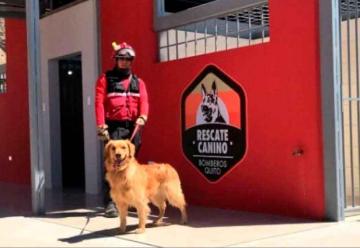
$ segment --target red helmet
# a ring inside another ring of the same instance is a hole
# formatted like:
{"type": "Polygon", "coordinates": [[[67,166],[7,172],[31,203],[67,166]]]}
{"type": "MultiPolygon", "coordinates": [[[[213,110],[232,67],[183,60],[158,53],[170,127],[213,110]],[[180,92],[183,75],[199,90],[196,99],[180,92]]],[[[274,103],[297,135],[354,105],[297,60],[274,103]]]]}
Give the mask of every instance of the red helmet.
{"type": "Polygon", "coordinates": [[[113,57],[116,58],[135,58],[135,52],[133,48],[128,44],[125,42],[120,43],[122,44],[116,44],[118,43],[114,42],[112,44],[114,50],[114,54],[113,57]]]}

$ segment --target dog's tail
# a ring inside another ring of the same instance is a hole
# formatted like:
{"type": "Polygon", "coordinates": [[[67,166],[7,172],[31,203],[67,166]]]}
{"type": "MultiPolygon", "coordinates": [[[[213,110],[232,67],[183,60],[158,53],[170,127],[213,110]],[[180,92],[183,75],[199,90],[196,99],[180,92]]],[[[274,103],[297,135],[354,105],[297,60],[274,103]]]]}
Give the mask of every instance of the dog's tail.
{"type": "Polygon", "coordinates": [[[187,218],[186,205],[185,197],[182,190],[179,176],[175,169],[169,165],[167,173],[169,174],[167,178],[169,179],[164,182],[163,186],[165,190],[166,197],[169,203],[180,210],[182,216],[181,223],[184,224],[187,222],[187,218]]]}

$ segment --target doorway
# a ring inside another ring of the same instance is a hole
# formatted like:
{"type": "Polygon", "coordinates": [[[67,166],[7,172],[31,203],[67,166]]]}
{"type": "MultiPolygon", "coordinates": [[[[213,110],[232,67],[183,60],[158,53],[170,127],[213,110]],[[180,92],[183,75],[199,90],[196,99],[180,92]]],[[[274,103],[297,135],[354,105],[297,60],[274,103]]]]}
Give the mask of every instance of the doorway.
{"type": "Polygon", "coordinates": [[[58,60],[59,78],[60,106],[61,152],[62,184],[64,189],[78,189],[82,191],[85,191],[84,146],[83,108],[82,84],[81,55],[73,56],[58,60]]]}

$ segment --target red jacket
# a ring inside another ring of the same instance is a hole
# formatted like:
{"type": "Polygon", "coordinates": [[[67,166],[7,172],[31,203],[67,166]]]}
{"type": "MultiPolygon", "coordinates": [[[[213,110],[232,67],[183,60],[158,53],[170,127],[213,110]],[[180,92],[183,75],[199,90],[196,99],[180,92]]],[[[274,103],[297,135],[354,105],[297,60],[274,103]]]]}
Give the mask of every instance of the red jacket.
{"type": "Polygon", "coordinates": [[[131,77],[130,77],[119,82],[114,81],[109,83],[106,81],[111,80],[105,73],[97,80],[96,87],[95,105],[96,117],[96,122],[97,126],[105,124],[105,120],[129,120],[134,121],[141,115],[146,116],[147,118],[149,108],[147,92],[144,81],[137,77],[138,87],[138,91],[129,90],[131,81],[131,77]],[[116,85],[114,87],[109,84],[116,85]],[[121,88],[119,91],[119,84],[121,88]]]}

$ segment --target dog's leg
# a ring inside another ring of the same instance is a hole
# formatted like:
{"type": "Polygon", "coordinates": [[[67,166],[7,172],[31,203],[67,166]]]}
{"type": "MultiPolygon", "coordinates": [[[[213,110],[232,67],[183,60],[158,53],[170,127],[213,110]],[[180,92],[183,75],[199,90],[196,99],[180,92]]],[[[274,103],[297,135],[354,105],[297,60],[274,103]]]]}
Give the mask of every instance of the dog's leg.
{"type": "Polygon", "coordinates": [[[166,208],[166,202],[164,198],[156,198],[158,199],[153,199],[155,200],[151,202],[159,209],[159,215],[157,219],[155,219],[153,223],[156,225],[160,225],[163,224],[162,218],[163,219],[166,208]]]}
{"type": "Polygon", "coordinates": [[[187,213],[186,208],[187,207],[183,206],[180,208],[181,214],[181,222],[179,222],[183,225],[187,223],[188,221],[187,213]]]}
{"type": "Polygon", "coordinates": [[[138,215],[139,221],[138,229],[136,231],[137,234],[144,233],[145,229],[146,222],[148,214],[150,213],[150,209],[147,204],[141,203],[137,206],[136,207],[138,215]]]}
{"type": "Polygon", "coordinates": [[[128,214],[128,206],[126,204],[122,203],[118,204],[117,203],[118,212],[119,210],[120,224],[120,229],[121,233],[125,233],[126,231],[126,218],[128,214]]]}

